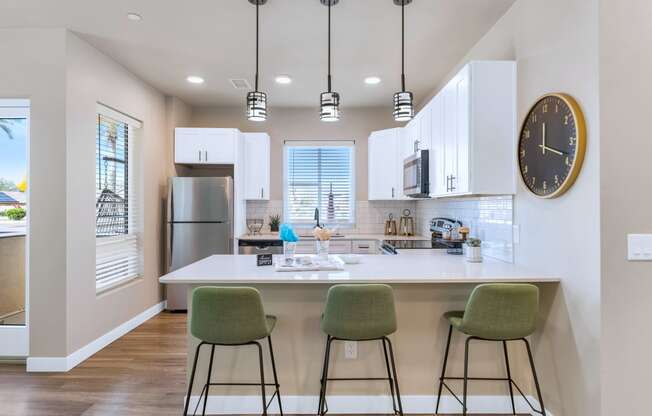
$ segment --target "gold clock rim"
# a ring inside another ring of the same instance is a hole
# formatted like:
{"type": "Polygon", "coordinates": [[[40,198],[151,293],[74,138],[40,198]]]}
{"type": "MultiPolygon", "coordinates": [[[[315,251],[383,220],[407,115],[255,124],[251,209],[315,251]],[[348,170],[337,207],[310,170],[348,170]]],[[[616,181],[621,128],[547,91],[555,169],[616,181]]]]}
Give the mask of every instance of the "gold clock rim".
{"type": "Polygon", "coordinates": [[[527,185],[523,177],[523,173],[519,166],[519,174],[522,183],[531,194],[541,199],[551,199],[559,197],[568,191],[576,181],[584,161],[587,137],[586,132],[586,125],[583,112],[577,101],[571,95],[564,93],[549,93],[541,96],[535,100],[534,104],[530,107],[524,120],[523,120],[519,134],[517,153],[522,139],[522,134],[529,115],[539,102],[546,98],[553,97],[558,98],[565,102],[570,109],[576,124],[577,136],[577,141],[576,154],[572,164],[569,174],[559,188],[554,192],[548,195],[540,195],[532,191],[527,185]]]}

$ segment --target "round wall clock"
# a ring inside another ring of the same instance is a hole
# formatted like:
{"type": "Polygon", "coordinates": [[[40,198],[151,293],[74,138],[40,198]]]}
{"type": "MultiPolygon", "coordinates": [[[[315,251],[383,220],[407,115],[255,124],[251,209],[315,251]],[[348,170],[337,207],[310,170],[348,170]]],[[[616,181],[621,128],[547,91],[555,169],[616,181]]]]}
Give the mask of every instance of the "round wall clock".
{"type": "Polygon", "coordinates": [[[584,157],[586,145],[586,130],[584,116],[577,102],[569,95],[557,93],[544,95],[532,107],[522,125],[518,148],[518,157],[521,176],[526,187],[535,195],[542,198],[552,198],[560,196],[572,186],[581,169],[584,157]]]}

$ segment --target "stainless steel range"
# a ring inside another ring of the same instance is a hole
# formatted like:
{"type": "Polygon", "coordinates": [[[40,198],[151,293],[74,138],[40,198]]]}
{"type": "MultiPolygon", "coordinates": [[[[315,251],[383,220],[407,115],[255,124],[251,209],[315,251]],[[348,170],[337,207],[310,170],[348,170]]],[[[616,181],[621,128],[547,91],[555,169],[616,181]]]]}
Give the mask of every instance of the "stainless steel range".
{"type": "Polygon", "coordinates": [[[432,219],[430,229],[431,233],[431,240],[384,240],[380,250],[384,254],[393,255],[400,254],[399,251],[408,250],[426,250],[430,249],[445,250],[450,254],[462,254],[462,242],[458,240],[446,239],[445,237],[447,233],[453,233],[463,225],[461,221],[442,217],[437,217],[432,219]]]}

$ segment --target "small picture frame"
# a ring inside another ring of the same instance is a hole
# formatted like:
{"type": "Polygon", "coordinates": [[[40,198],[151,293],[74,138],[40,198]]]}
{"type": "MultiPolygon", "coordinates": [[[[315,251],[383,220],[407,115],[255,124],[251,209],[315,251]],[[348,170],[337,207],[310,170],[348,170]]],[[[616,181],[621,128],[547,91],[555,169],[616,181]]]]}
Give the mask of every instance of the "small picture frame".
{"type": "Polygon", "coordinates": [[[257,257],[257,266],[272,266],[273,264],[273,255],[271,254],[258,254],[257,257]]]}

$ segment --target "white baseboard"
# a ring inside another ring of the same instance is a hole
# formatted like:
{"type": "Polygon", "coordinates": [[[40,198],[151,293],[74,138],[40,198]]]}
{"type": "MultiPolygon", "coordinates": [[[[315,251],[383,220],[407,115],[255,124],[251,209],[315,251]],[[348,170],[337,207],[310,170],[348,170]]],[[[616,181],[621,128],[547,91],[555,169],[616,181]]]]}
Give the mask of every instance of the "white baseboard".
{"type": "Polygon", "coordinates": [[[28,357],[26,363],[27,372],[67,372],[99,351],[108,345],[134,329],[140,325],[158,314],[166,308],[166,301],[162,301],[96,339],[66,357],[28,357]]]}
{"type": "MultiPolygon", "coordinates": [[[[391,396],[327,396],[328,409],[330,414],[393,414],[391,396]]],[[[212,415],[233,414],[245,415],[250,414],[261,414],[262,405],[260,396],[217,396],[211,395],[208,400],[206,409],[207,413],[212,415]]],[[[468,396],[468,406],[470,413],[493,413],[512,414],[510,396],[468,396]]],[[[318,396],[286,396],[282,395],[283,410],[285,414],[316,414],[318,403],[318,396]]],[[[402,396],[403,409],[405,414],[435,414],[436,396],[416,395],[402,396]]],[[[443,396],[439,409],[439,413],[461,413],[461,405],[451,396],[443,396]]],[[[519,395],[515,397],[516,412],[530,414],[531,409],[522,397],[519,395]]],[[[190,401],[189,414],[192,414],[199,401],[199,396],[192,396],[190,401]]],[[[279,414],[276,397],[267,412],[271,414],[279,414]]],[[[528,395],[528,399],[535,407],[539,408],[539,401],[528,395]]],[[[198,405],[200,412],[203,405],[203,399],[198,405]]],[[[550,412],[546,412],[548,416],[553,416],[550,412]]]]}

